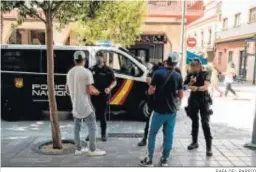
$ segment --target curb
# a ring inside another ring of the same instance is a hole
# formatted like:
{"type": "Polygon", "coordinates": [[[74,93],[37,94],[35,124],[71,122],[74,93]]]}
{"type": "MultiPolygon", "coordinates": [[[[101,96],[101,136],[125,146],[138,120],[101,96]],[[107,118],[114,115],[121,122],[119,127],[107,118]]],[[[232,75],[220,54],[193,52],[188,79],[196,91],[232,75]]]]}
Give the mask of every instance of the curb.
{"type": "MultiPolygon", "coordinates": [[[[45,145],[51,144],[53,142],[51,141],[42,141],[44,142],[40,142],[33,145],[31,149],[35,152],[39,154],[48,155],[65,155],[69,154],[74,153],[75,149],[75,147],[64,149],[60,152],[46,152],[41,150],[40,148],[45,145]]],[[[74,141],[72,140],[66,139],[61,141],[63,142],[61,143],[69,143],[74,144],[74,141]]]]}

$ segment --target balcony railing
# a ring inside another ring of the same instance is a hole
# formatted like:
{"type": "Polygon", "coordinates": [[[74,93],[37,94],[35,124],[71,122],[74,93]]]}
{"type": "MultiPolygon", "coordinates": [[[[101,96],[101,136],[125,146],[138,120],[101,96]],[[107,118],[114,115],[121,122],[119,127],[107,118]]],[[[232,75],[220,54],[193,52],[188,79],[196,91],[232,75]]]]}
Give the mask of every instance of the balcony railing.
{"type": "MultiPolygon", "coordinates": [[[[148,4],[148,15],[151,16],[163,15],[172,16],[181,16],[182,12],[182,1],[149,1],[148,4]]],[[[186,16],[201,16],[203,13],[204,12],[203,7],[203,1],[187,1],[186,4],[186,16]]]]}

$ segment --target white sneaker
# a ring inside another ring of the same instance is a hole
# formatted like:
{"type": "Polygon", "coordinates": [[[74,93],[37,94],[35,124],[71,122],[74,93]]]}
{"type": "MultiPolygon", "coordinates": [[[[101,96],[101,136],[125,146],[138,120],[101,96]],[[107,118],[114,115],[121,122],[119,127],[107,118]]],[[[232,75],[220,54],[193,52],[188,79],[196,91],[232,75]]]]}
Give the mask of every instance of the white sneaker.
{"type": "Polygon", "coordinates": [[[88,156],[104,156],[106,153],[107,152],[99,149],[94,150],[96,151],[90,151],[88,152],[88,156]]]}
{"type": "Polygon", "coordinates": [[[88,147],[84,147],[80,150],[75,150],[75,155],[77,155],[78,156],[88,152],[89,151],[88,147]]]}
{"type": "Polygon", "coordinates": [[[88,153],[89,151],[88,147],[83,147],[81,150],[82,153],[88,153]]]}
{"type": "Polygon", "coordinates": [[[82,155],[84,153],[80,150],[75,150],[75,155],[78,156],[82,155]]]}

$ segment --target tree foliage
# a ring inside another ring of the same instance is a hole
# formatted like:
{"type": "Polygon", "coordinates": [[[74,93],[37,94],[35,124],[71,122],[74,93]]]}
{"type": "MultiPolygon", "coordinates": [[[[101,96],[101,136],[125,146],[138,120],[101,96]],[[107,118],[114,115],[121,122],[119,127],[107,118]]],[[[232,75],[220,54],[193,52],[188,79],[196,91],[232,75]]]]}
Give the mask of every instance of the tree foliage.
{"type": "Polygon", "coordinates": [[[51,15],[52,19],[56,20],[61,24],[59,25],[63,26],[71,21],[76,21],[82,18],[88,20],[94,17],[95,16],[95,12],[99,7],[100,5],[104,4],[104,1],[53,1],[55,0],[47,1],[41,0],[35,1],[27,0],[25,1],[2,1],[1,4],[1,11],[4,12],[8,12],[14,9],[18,9],[18,16],[17,20],[20,25],[27,18],[35,18],[39,19],[44,22],[46,22],[45,14],[51,12],[52,16],[51,15]]]}
{"type": "Polygon", "coordinates": [[[96,42],[94,41],[101,40],[110,40],[116,43],[120,44],[124,46],[128,46],[132,44],[136,41],[137,36],[141,33],[141,26],[143,22],[144,18],[146,12],[145,1],[106,1],[97,5],[97,9],[94,15],[88,21],[88,18],[78,14],[77,19],[74,25],[74,31],[78,36],[80,44],[92,44],[96,42]]]}

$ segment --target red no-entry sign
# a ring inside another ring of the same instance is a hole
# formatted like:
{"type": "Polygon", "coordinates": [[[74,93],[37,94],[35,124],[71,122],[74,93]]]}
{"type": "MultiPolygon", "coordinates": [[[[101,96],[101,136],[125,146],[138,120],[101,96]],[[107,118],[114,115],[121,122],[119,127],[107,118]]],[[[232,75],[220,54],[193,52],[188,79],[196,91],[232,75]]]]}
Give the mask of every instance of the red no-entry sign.
{"type": "Polygon", "coordinates": [[[196,43],[196,39],[192,37],[191,37],[187,39],[187,46],[190,47],[195,47],[197,42],[196,43]]]}

